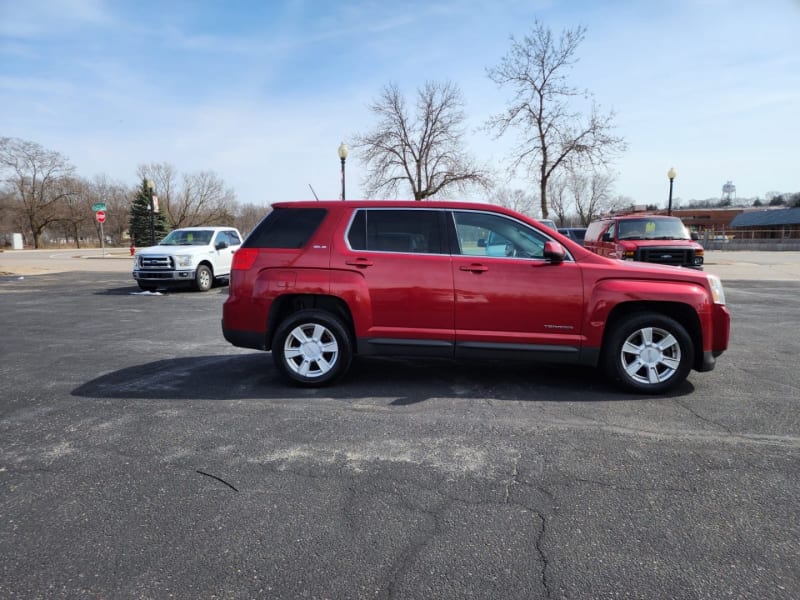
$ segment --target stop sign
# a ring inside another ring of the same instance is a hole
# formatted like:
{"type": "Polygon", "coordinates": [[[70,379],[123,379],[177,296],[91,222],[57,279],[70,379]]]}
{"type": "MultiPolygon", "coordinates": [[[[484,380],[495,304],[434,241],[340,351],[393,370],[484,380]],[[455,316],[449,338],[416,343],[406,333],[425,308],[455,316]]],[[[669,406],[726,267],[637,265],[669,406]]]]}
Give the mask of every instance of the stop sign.
{"type": "Polygon", "coordinates": [[[104,223],[105,219],[106,219],[106,215],[105,211],[96,211],[96,221],[99,223],[104,223]]]}

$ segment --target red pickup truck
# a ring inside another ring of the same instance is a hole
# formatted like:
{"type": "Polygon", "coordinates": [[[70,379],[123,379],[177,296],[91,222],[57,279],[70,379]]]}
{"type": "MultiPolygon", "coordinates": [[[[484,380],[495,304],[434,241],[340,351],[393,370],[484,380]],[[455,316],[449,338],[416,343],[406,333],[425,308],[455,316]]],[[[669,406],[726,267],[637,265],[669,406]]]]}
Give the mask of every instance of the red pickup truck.
{"type": "Polygon", "coordinates": [[[659,394],[682,383],[691,370],[709,371],[728,344],[730,320],[721,283],[716,276],[687,269],[613,260],[594,254],[533,219],[501,207],[467,202],[357,201],[276,203],[234,255],[228,296],[223,308],[222,328],[225,339],[236,346],[271,351],[277,370],[293,383],[310,387],[331,383],[346,373],[355,355],[395,355],[502,360],[530,360],[598,367],[627,390],[659,394]]]}
{"type": "Polygon", "coordinates": [[[679,266],[702,270],[704,262],[704,249],[700,244],[692,239],[690,233],[679,218],[671,216],[642,214],[633,214],[612,216],[596,220],[588,226],[584,239],[584,247],[600,255],[623,260],[638,261],[679,266]]]}

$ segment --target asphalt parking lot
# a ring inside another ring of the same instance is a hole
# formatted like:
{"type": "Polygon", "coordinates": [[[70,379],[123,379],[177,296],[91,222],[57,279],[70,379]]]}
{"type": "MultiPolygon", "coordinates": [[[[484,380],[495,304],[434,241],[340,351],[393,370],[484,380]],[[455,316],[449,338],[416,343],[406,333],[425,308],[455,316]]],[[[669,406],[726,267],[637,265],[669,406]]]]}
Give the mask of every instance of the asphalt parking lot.
{"type": "Polygon", "coordinates": [[[793,277],[794,262],[778,262],[769,281],[722,274],[733,319],[731,346],[712,373],[693,373],[679,390],[662,398],[621,394],[592,371],[558,367],[362,359],[339,386],[320,390],[298,390],[279,381],[268,354],[234,349],[221,336],[219,318],[227,290],[139,295],[124,260],[71,259],[78,269],[16,268],[0,253],[1,374],[0,425],[0,597],[5,598],[569,598],[799,598],[800,594],[800,377],[797,373],[800,278],[793,277]]]}

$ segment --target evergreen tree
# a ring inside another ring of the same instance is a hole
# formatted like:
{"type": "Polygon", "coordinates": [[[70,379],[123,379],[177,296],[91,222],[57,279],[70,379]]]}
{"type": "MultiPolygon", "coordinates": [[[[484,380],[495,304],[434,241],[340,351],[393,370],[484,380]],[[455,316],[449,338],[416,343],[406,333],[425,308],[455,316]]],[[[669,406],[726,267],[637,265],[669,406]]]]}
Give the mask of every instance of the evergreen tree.
{"type": "MultiPolygon", "coordinates": [[[[150,210],[150,191],[147,186],[147,180],[143,179],[140,187],[133,199],[130,212],[130,234],[134,244],[138,247],[145,247],[151,245],[150,210]]],[[[154,221],[155,237],[156,243],[165,237],[169,230],[169,226],[166,218],[163,213],[158,212],[154,214],[154,221]]]]}

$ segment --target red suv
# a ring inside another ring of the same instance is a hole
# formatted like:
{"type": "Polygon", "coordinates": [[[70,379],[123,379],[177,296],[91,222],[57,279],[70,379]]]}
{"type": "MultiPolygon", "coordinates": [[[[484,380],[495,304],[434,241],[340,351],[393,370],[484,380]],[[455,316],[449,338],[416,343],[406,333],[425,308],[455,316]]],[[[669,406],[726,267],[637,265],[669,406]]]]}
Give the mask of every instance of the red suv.
{"type": "Polygon", "coordinates": [[[354,355],[407,355],[425,357],[531,360],[601,367],[610,377],[631,391],[661,393],[681,383],[691,370],[710,371],[728,343],[730,319],[719,278],[696,271],[643,263],[623,263],[596,255],[535,220],[502,207],[464,202],[341,201],[280,203],[258,224],[234,256],[228,296],[223,308],[222,330],[226,339],[236,346],[272,351],[275,366],[286,378],[302,386],[320,386],[331,382],[346,373],[354,355]]]}

